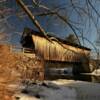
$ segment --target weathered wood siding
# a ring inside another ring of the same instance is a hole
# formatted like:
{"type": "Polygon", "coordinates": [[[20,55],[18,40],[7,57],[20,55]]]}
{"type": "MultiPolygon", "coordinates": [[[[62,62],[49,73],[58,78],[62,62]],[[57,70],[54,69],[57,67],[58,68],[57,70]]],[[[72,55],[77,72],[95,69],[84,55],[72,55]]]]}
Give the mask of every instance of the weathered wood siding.
{"type": "Polygon", "coordinates": [[[37,53],[38,54],[42,56],[45,60],[62,61],[75,62],[85,61],[86,57],[90,56],[89,55],[89,51],[87,50],[76,47],[69,45],[61,43],[63,44],[61,46],[58,42],[54,41],[51,42],[46,39],[47,38],[36,36],[38,35],[32,35],[32,38],[35,46],[35,50],[37,53]]]}

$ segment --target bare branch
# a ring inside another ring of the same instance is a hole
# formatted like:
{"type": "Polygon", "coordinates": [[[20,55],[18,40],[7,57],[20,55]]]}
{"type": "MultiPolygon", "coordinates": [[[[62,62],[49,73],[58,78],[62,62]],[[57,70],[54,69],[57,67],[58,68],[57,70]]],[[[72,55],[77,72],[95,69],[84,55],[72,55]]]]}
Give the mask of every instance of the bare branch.
{"type": "Polygon", "coordinates": [[[96,9],[92,4],[90,0],[87,0],[89,4],[99,17],[100,17],[100,15],[96,9]]]}
{"type": "Polygon", "coordinates": [[[17,2],[23,9],[28,15],[31,19],[34,24],[38,29],[40,32],[44,34],[44,35],[47,39],[48,40],[51,42],[52,42],[48,37],[45,31],[40,25],[38,21],[36,19],[28,8],[29,7],[25,6],[25,4],[20,0],[16,0],[17,2]]]}

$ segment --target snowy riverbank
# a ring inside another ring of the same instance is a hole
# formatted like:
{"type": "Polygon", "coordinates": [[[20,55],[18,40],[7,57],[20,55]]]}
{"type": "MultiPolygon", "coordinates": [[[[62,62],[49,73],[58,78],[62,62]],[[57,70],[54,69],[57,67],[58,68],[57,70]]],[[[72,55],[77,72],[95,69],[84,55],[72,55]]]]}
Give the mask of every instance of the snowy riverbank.
{"type": "Polygon", "coordinates": [[[79,81],[69,80],[65,80],[59,79],[61,80],[50,81],[46,81],[42,83],[35,84],[31,84],[22,90],[22,93],[15,94],[14,98],[15,97],[19,98],[19,100],[99,100],[100,96],[100,84],[98,83],[92,83],[79,81]]]}

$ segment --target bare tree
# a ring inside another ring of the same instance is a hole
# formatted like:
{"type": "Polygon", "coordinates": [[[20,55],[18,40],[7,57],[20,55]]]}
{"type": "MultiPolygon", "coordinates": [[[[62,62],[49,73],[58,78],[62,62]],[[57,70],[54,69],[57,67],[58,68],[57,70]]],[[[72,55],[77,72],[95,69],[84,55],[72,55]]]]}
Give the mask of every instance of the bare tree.
{"type": "MultiPolygon", "coordinates": [[[[81,44],[80,40],[78,36],[79,33],[80,35],[85,37],[87,33],[91,34],[91,30],[90,28],[91,26],[95,28],[97,34],[98,34],[98,30],[100,25],[99,26],[100,18],[100,13],[98,5],[99,7],[100,0],[68,0],[64,0],[64,2],[62,3],[57,2],[57,0],[53,1],[48,1],[52,3],[51,4],[45,3],[45,0],[30,0],[31,3],[28,3],[27,0],[10,0],[13,1],[17,1],[18,3],[18,4],[22,5],[23,2],[25,2],[25,6],[24,9],[30,9],[33,14],[31,15],[31,13],[29,14],[33,17],[30,18],[34,20],[33,21],[34,24],[39,30],[41,32],[48,38],[47,36],[47,32],[45,30],[41,25],[39,21],[38,22],[37,17],[49,17],[47,18],[57,20],[58,24],[64,25],[68,27],[76,36],[79,43],[80,44],[81,44]],[[84,31],[85,27],[86,28],[88,27],[87,31],[84,31]],[[38,11],[36,10],[39,9],[38,11]]],[[[9,10],[9,7],[6,6],[5,8],[7,12],[10,12],[12,15],[12,10],[13,12],[13,13],[21,17],[26,17],[26,14],[19,8],[17,9],[20,9],[15,11],[11,9],[9,10]]],[[[2,13],[0,13],[1,17],[3,16],[7,23],[8,15],[10,18],[10,14],[6,15],[5,14],[7,13],[3,13],[2,10],[1,11],[2,13]]],[[[0,3],[1,4],[3,4],[4,2],[8,2],[12,3],[8,0],[1,0],[0,3]]],[[[9,23],[8,24],[10,27],[9,23]]],[[[84,40],[83,38],[82,40],[84,40]]],[[[18,5],[17,6],[18,8],[18,5]]]]}
{"type": "Polygon", "coordinates": [[[34,5],[32,6],[27,5],[30,7],[33,7],[33,9],[39,8],[42,9],[46,9],[42,11],[34,14],[34,16],[44,16],[57,17],[68,25],[76,36],[77,37],[78,37],[77,34],[78,33],[82,31],[80,27],[81,26],[87,23],[85,23],[86,19],[89,23],[90,26],[92,22],[93,25],[94,23],[95,28],[98,29],[98,28],[99,12],[97,11],[95,6],[92,5],[96,5],[99,1],[95,1],[95,2],[92,0],[84,0],[81,4],[80,1],[82,0],[67,0],[69,1],[69,5],[66,0],[66,5],[62,4],[63,5],[55,5],[51,7],[53,8],[49,8],[48,5],[44,5],[42,0],[42,2],[42,3],[38,1],[41,1],[41,0],[32,0],[34,5]],[[78,19],[75,21],[73,21],[71,16],[72,16],[71,12],[76,13],[75,17],[77,14],[78,19]],[[95,18],[94,14],[98,15],[95,18]],[[64,12],[63,14],[61,13],[64,12]]]}

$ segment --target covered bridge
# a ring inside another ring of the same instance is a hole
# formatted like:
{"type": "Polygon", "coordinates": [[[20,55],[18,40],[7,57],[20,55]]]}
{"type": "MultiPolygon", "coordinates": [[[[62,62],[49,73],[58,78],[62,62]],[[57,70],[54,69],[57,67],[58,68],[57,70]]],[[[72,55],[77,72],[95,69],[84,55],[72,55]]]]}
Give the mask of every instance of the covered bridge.
{"type": "Polygon", "coordinates": [[[46,69],[51,68],[58,68],[73,67],[73,72],[76,73],[86,72],[90,72],[89,63],[90,49],[79,45],[66,42],[66,41],[55,36],[49,35],[49,34],[47,35],[49,39],[49,40],[41,33],[28,28],[25,28],[23,34],[21,38],[21,43],[23,47],[33,49],[33,50],[35,54],[40,56],[44,59],[45,63],[45,67],[46,69]],[[52,41],[49,41],[50,40],[52,41]]]}

